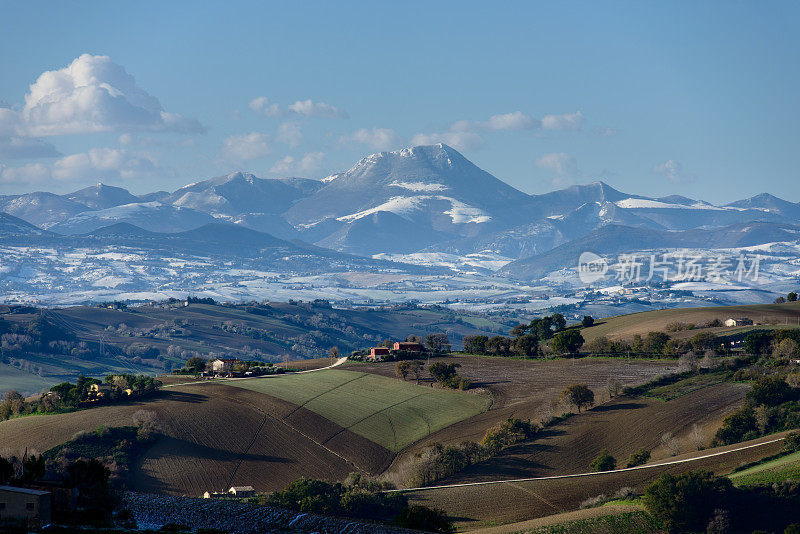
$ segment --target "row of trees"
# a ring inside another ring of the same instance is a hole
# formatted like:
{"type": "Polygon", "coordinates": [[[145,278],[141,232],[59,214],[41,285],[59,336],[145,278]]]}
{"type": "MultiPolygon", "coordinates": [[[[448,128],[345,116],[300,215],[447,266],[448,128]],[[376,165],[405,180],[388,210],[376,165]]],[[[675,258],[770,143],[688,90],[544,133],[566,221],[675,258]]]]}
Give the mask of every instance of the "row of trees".
{"type": "Polygon", "coordinates": [[[76,383],[64,382],[52,387],[37,398],[27,399],[16,390],[8,390],[0,403],[0,420],[5,420],[16,416],[40,413],[56,413],[74,410],[93,397],[91,390],[93,385],[104,385],[109,386],[107,395],[103,400],[112,402],[133,397],[145,397],[153,394],[161,387],[161,382],[148,375],[118,374],[106,376],[104,381],[89,377],[79,376],[76,383]]]}

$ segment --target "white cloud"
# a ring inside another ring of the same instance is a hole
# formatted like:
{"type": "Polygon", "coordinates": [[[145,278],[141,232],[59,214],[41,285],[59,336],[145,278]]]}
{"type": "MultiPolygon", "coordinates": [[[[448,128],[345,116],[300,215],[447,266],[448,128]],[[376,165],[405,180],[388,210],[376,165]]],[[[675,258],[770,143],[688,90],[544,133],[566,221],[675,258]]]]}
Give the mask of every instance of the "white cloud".
{"type": "Polygon", "coordinates": [[[536,164],[539,168],[545,169],[551,171],[556,175],[552,177],[551,182],[553,186],[562,187],[575,183],[576,179],[580,174],[575,157],[565,153],[548,153],[537,159],[536,164]]]}
{"type": "Polygon", "coordinates": [[[148,155],[130,153],[127,149],[93,148],[84,153],[79,153],[66,156],[57,160],[51,166],[40,163],[33,163],[15,167],[11,167],[0,164],[0,181],[24,185],[49,180],[78,181],[82,180],[101,181],[108,181],[118,179],[133,179],[156,175],[160,170],[152,157],[148,155]]]}
{"type": "Polygon", "coordinates": [[[289,112],[303,116],[329,118],[347,118],[347,114],[342,110],[332,105],[322,102],[314,102],[308,98],[308,100],[298,101],[288,106],[289,112]]]}
{"type": "Polygon", "coordinates": [[[249,102],[249,108],[256,113],[264,115],[268,117],[297,116],[323,118],[348,118],[347,113],[339,108],[330,104],[323,102],[315,102],[310,99],[296,101],[283,109],[279,104],[271,102],[266,96],[260,96],[253,99],[249,102]]]}
{"type": "Polygon", "coordinates": [[[256,132],[246,133],[233,135],[224,139],[221,150],[221,156],[228,160],[239,162],[264,157],[272,152],[271,139],[267,134],[256,132]]]}
{"type": "Polygon", "coordinates": [[[29,90],[21,114],[24,129],[28,135],[37,136],[135,130],[187,132],[202,132],[203,128],[197,120],[164,111],[159,101],[138,86],[134,78],[107,56],[98,56],[83,54],[64,69],[43,72],[29,90]]]}
{"type": "Polygon", "coordinates": [[[152,174],[156,169],[156,165],[152,158],[133,154],[124,149],[94,148],[87,152],[70,155],[60,159],[55,162],[52,169],[52,178],[59,180],[102,179],[107,180],[111,178],[133,179],[152,174]]]}
{"type": "Polygon", "coordinates": [[[581,111],[569,114],[549,114],[544,116],[541,121],[542,127],[548,130],[555,130],[578,131],[581,129],[584,121],[584,117],[581,111]]]}
{"type": "Polygon", "coordinates": [[[297,147],[305,140],[300,125],[295,122],[285,122],[280,125],[277,139],[282,142],[287,144],[291,147],[297,147]]]}
{"type": "Polygon", "coordinates": [[[396,134],[393,130],[385,128],[362,128],[351,133],[344,135],[340,138],[340,142],[344,144],[351,142],[360,143],[365,145],[374,150],[384,151],[395,148],[402,143],[400,136],[396,134]]]}
{"type": "Polygon", "coordinates": [[[493,115],[484,124],[485,128],[496,131],[514,131],[534,129],[540,126],[540,122],[530,115],[519,111],[509,113],[493,115]]]}
{"type": "Polygon", "coordinates": [[[412,145],[428,145],[440,143],[444,143],[460,151],[480,148],[484,143],[483,139],[477,133],[468,131],[450,131],[452,132],[434,133],[427,134],[423,133],[416,134],[411,138],[412,145]]]}
{"type": "Polygon", "coordinates": [[[312,176],[321,170],[324,157],[324,153],[320,152],[306,153],[300,160],[291,156],[287,156],[278,161],[271,167],[270,172],[275,174],[284,175],[299,175],[305,177],[312,176]]]}
{"type": "Polygon", "coordinates": [[[32,163],[15,167],[10,167],[0,163],[0,182],[11,183],[25,185],[36,183],[43,182],[49,179],[51,175],[50,167],[41,163],[32,163]]]}
{"type": "Polygon", "coordinates": [[[685,172],[680,162],[671,159],[659,164],[655,165],[653,170],[657,173],[666,176],[671,183],[690,183],[695,181],[695,176],[685,172]]]}
{"type": "Polygon", "coordinates": [[[56,157],[61,155],[52,144],[39,139],[20,137],[12,137],[6,138],[0,137],[0,158],[5,159],[29,159],[47,157],[56,157]]]}
{"type": "Polygon", "coordinates": [[[269,117],[278,116],[282,115],[283,113],[278,104],[270,102],[266,96],[259,96],[250,101],[249,106],[254,112],[263,114],[269,117]]]}

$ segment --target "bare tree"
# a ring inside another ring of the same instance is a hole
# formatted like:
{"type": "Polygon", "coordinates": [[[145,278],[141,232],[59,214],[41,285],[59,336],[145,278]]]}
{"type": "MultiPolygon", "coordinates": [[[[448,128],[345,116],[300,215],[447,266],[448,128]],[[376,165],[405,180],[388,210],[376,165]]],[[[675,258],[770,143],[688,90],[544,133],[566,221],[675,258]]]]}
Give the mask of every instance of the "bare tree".
{"type": "Polygon", "coordinates": [[[663,446],[669,450],[672,456],[674,456],[680,453],[680,445],[678,441],[671,432],[665,432],[661,437],[661,442],[663,446]]]}
{"type": "Polygon", "coordinates": [[[754,414],[759,431],[762,435],[766,434],[767,430],[769,426],[769,414],[767,406],[762,404],[754,407],[754,414]]]}
{"type": "Polygon", "coordinates": [[[702,449],[705,441],[705,437],[699,424],[694,423],[691,431],[690,438],[695,447],[698,451],[702,449]]]}
{"type": "Polygon", "coordinates": [[[609,398],[613,398],[618,395],[622,389],[622,383],[618,380],[613,378],[609,378],[607,385],[608,395],[609,393],[609,398]]]}
{"type": "Polygon", "coordinates": [[[145,438],[149,438],[156,432],[159,430],[159,423],[157,414],[154,411],[141,409],[135,412],[132,417],[134,423],[138,428],[138,435],[145,438]]]}

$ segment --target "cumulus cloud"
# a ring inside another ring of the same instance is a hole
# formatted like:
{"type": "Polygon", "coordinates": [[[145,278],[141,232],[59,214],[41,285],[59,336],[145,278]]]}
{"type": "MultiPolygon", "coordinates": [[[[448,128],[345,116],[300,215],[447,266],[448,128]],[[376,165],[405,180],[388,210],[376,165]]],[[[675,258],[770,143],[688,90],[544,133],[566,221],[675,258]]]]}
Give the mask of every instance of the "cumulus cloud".
{"type": "Polygon", "coordinates": [[[264,157],[272,152],[271,139],[267,134],[256,132],[245,133],[233,135],[224,139],[220,153],[221,156],[225,159],[238,162],[264,157]]]}
{"type": "Polygon", "coordinates": [[[270,172],[275,174],[284,175],[298,175],[306,177],[311,176],[317,173],[322,169],[322,165],[324,158],[324,153],[320,152],[306,153],[302,158],[298,159],[291,156],[287,156],[278,161],[271,167],[270,172]]]}
{"type": "Polygon", "coordinates": [[[402,143],[400,136],[395,131],[385,128],[362,128],[351,133],[344,135],[340,138],[340,143],[345,144],[351,142],[363,144],[374,150],[385,151],[396,147],[402,143]]]}
{"type": "Polygon", "coordinates": [[[326,118],[347,118],[348,116],[346,112],[335,106],[324,102],[315,102],[311,99],[303,100],[298,100],[284,108],[280,105],[272,102],[265,96],[260,96],[253,99],[249,102],[249,108],[258,114],[264,115],[268,117],[295,116],[326,118]]]}
{"type": "Polygon", "coordinates": [[[419,133],[414,135],[411,140],[413,145],[428,145],[440,143],[444,143],[460,151],[480,148],[485,143],[481,136],[474,132],[468,131],[451,131],[440,133],[419,133]]]}
{"type": "Polygon", "coordinates": [[[491,116],[484,124],[487,129],[497,131],[513,131],[533,129],[538,128],[541,122],[528,114],[518,111],[510,113],[500,114],[491,116]]]}
{"type": "Polygon", "coordinates": [[[0,181],[24,184],[28,184],[50,180],[75,181],[85,180],[100,181],[107,181],[117,179],[132,179],[155,175],[159,169],[154,159],[150,155],[135,154],[123,149],[101,148],[92,148],[86,152],[69,155],[56,160],[51,166],[40,163],[32,163],[20,166],[12,167],[0,165],[0,181]]]}
{"type": "Polygon", "coordinates": [[[152,174],[156,169],[156,163],[152,158],[133,154],[124,149],[94,148],[86,152],[67,156],[56,161],[53,166],[52,177],[58,180],[77,180],[91,178],[101,178],[105,180],[112,178],[132,179],[152,174]]]}
{"type": "Polygon", "coordinates": [[[291,147],[299,146],[305,140],[300,126],[295,122],[285,122],[280,125],[277,140],[287,144],[291,147]]]}
{"type": "Polygon", "coordinates": [[[83,54],[65,68],[43,72],[29,90],[21,114],[22,127],[29,136],[40,136],[138,130],[183,132],[203,132],[203,128],[197,120],[165,111],[157,99],[138,86],[135,79],[120,65],[113,62],[109,57],[83,54]]]}
{"type": "Polygon", "coordinates": [[[583,125],[584,117],[581,111],[569,114],[549,114],[544,116],[541,121],[542,128],[549,130],[580,131],[583,125]]]}
{"type": "Polygon", "coordinates": [[[688,173],[684,170],[680,162],[671,159],[662,163],[656,164],[653,169],[656,173],[664,175],[671,183],[690,183],[695,181],[695,176],[688,173]]]}

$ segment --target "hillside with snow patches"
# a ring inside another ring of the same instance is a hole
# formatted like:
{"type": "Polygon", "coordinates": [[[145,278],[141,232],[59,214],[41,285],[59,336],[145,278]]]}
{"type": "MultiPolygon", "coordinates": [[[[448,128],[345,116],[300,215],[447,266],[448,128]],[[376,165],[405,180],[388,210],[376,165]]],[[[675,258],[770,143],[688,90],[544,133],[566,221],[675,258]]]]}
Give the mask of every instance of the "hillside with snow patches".
{"type": "MultiPolygon", "coordinates": [[[[526,195],[473,164],[453,148],[440,144],[372,154],[358,161],[352,168],[319,180],[300,178],[263,179],[249,173],[237,172],[189,184],[171,193],[162,191],[140,195],[101,183],[63,196],[41,191],[0,197],[0,238],[8,253],[0,271],[20,273],[15,280],[20,283],[32,275],[33,252],[25,248],[30,239],[48,240],[48,247],[59,241],[74,256],[80,236],[94,235],[90,248],[97,262],[105,261],[97,236],[104,235],[103,246],[114,247],[114,236],[152,257],[164,254],[164,238],[159,236],[160,250],[147,252],[149,231],[161,234],[210,231],[212,222],[233,225],[257,232],[239,236],[238,258],[247,256],[247,239],[253,240],[251,253],[254,257],[267,238],[302,244],[300,251],[330,251],[447,270],[464,275],[485,277],[497,272],[503,276],[532,281],[543,280],[556,271],[573,268],[579,248],[606,255],[654,249],[720,250],[772,244],[765,249],[767,254],[796,250],[800,221],[800,205],[766,193],[722,206],[677,195],[655,198],[621,192],[602,182],[578,185],[540,195],[526,195]]],[[[115,275],[124,262],[111,259],[103,271],[109,280],[132,280],[131,272],[115,275]]],[[[797,269],[787,268],[781,271],[787,279],[796,276],[797,269]]],[[[58,255],[46,254],[49,263],[65,261],[58,255]]],[[[302,260],[292,274],[303,274],[302,260]]],[[[287,262],[278,262],[283,268],[293,270],[287,262]]],[[[314,260],[315,273],[322,264],[314,260]]],[[[75,269],[68,261],[63,269],[75,269]]]]}

